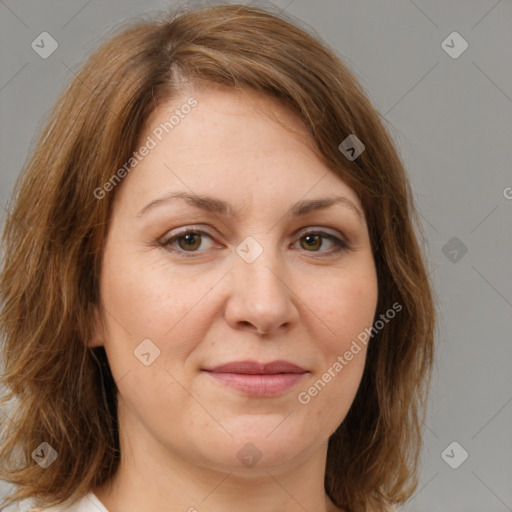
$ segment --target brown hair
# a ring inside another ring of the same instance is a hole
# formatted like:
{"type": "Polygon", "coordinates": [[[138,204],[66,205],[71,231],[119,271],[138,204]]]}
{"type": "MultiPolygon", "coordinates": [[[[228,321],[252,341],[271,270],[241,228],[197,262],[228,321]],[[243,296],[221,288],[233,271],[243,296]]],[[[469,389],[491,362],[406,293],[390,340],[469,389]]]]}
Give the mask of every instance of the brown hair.
{"type": "Polygon", "coordinates": [[[335,504],[354,512],[384,509],[387,504],[404,503],[417,487],[422,427],[434,355],[435,307],[423,254],[414,229],[421,230],[406,173],[390,137],[358,81],[336,55],[295,21],[260,8],[232,4],[175,11],[170,17],[136,22],[109,39],[89,58],[56,105],[19,182],[3,235],[4,263],[0,280],[0,292],[3,304],[0,322],[3,340],[5,404],[15,397],[18,407],[5,412],[0,448],[0,478],[16,485],[16,491],[4,504],[32,497],[40,504],[54,505],[103,483],[115,474],[120,459],[116,407],[116,388],[103,347],[87,347],[99,302],[100,261],[115,192],[98,201],[94,193],[132,156],[145,122],[156,105],[155,98],[170,98],[182,91],[181,75],[193,84],[204,83],[259,91],[289,107],[304,121],[325,163],[359,195],[364,209],[377,271],[379,292],[376,319],[396,302],[404,308],[372,338],[360,387],[348,415],[329,440],[324,489],[335,504]],[[30,456],[43,441],[58,451],[58,458],[45,471],[30,456]],[[351,133],[365,144],[365,151],[352,162],[337,147],[351,133]]]}

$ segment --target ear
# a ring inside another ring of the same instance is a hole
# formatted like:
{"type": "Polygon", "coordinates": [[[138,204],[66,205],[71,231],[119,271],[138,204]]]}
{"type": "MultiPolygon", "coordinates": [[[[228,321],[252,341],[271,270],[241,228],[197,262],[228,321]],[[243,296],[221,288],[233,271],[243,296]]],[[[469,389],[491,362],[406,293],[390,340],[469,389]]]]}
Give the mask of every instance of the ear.
{"type": "Polygon", "coordinates": [[[88,347],[92,348],[104,345],[105,337],[105,333],[102,314],[101,316],[100,311],[100,306],[96,304],[89,304],[90,308],[89,320],[92,324],[89,332],[91,333],[90,339],[86,340],[86,343],[88,347]]]}

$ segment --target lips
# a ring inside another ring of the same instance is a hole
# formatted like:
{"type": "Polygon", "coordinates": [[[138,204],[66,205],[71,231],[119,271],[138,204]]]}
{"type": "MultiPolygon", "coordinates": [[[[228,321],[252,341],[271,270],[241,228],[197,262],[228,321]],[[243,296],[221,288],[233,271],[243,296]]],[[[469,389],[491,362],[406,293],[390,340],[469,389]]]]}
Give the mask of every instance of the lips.
{"type": "Polygon", "coordinates": [[[282,360],[274,361],[267,363],[261,363],[254,361],[247,360],[245,361],[239,361],[216,366],[210,369],[205,369],[205,371],[209,371],[215,373],[229,373],[255,375],[267,375],[293,373],[294,374],[305,373],[308,371],[303,368],[290,362],[282,360]]]}
{"type": "Polygon", "coordinates": [[[281,360],[267,363],[263,363],[252,361],[241,361],[229,363],[202,370],[220,384],[236,390],[246,395],[257,397],[273,397],[281,395],[295,387],[308,371],[301,367],[291,362],[281,360]]]}

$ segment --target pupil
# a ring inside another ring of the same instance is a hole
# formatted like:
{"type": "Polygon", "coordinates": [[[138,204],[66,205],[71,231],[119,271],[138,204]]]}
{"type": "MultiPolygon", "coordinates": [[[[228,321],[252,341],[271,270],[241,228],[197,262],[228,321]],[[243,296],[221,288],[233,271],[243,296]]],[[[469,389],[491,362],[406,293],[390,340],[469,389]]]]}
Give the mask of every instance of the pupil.
{"type": "Polygon", "coordinates": [[[187,247],[185,248],[197,248],[198,245],[197,240],[194,244],[194,240],[199,237],[195,234],[194,234],[189,233],[180,238],[185,239],[185,244],[187,247]]]}
{"type": "Polygon", "coordinates": [[[320,236],[318,235],[306,235],[305,239],[308,246],[309,247],[318,247],[318,242],[320,238],[320,236]]]}

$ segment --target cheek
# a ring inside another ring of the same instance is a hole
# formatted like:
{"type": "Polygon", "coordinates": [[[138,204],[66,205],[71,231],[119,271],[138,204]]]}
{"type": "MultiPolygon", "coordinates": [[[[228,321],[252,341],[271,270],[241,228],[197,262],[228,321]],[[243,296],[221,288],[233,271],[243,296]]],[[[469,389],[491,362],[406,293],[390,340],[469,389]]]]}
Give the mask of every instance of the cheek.
{"type": "Polygon", "coordinates": [[[367,345],[362,341],[365,330],[371,328],[376,310],[378,292],[376,276],[370,265],[365,273],[357,275],[348,273],[336,280],[331,280],[327,288],[313,290],[308,299],[317,317],[315,323],[317,331],[311,334],[317,348],[322,355],[320,362],[310,380],[300,389],[297,397],[300,407],[304,407],[304,413],[312,417],[330,433],[334,432],[344,419],[353,402],[360,384],[366,361],[367,345]]]}
{"type": "Polygon", "coordinates": [[[205,322],[207,314],[201,299],[215,283],[215,276],[209,277],[194,275],[193,272],[173,269],[163,257],[155,250],[143,258],[131,248],[123,251],[122,246],[113,247],[105,253],[102,277],[101,292],[105,309],[109,314],[105,315],[108,328],[107,342],[115,360],[119,357],[125,365],[133,356],[133,352],[143,340],[150,339],[160,350],[159,364],[174,366],[185,359],[187,355],[204,336],[205,322]],[[197,317],[202,315],[202,321],[197,321],[197,317]]]}
{"type": "Polygon", "coordinates": [[[110,305],[119,315],[119,322],[124,324],[128,331],[134,330],[139,334],[147,328],[146,335],[160,336],[173,326],[174,321],[186,314],[193,299],[191,291],[195,288],[193,283],[189,283],[185,286],[179,281],[179,276],[170,273],[163,262],[158,263],[151,262],[152,258],[142,258],[135,252],[122,254],[121,246],[106,253],[104,264],[101,294],[106,308],[110,305]]]}
{"type": "Polygon", "coordinates": [[[327,287],[317,288],[309,297],[308,302],[312,305],[312,309],[318,316],[317,323],[325,334],[322,338],[324,342],[324,350],[332,355],[333,351],[340,355],[350,348],[352,341],[367,328],[371,327],[377,307],[378,292],[377,279],[373,265],[367,265],[365,272],[341,274],[339,278],[330,280],[327,287]]]}
{"type": "Polygon", "coordinates": [[[155,257],[142,258],[133,248],[112,245],[104,254],[101,291],[105,312],[104,316],[107,329],[105,337],[105,347],[114,377],[118,383],[118,390],[135,415],[139,410],[141,422],[146,420],[142,417],[147,413],[148,418],[161,408],[161,400],[165,399],[169,404],[173,403],[180,408],[186,396],[182,389],[166,370],[182,381],[183,364],[189,354],[203,337],[203,323],[194,321],[195,315],[201,314],[201,308],[196,304],[212,285],[190,276],[185,277],[172,270],[166,261],[160,257],[158,264],[155,257]],[[137,357],[149,352],[151,362],[148,367],[137,357]],[[163,396],[161,389],[166,389],[163,396]]]}

